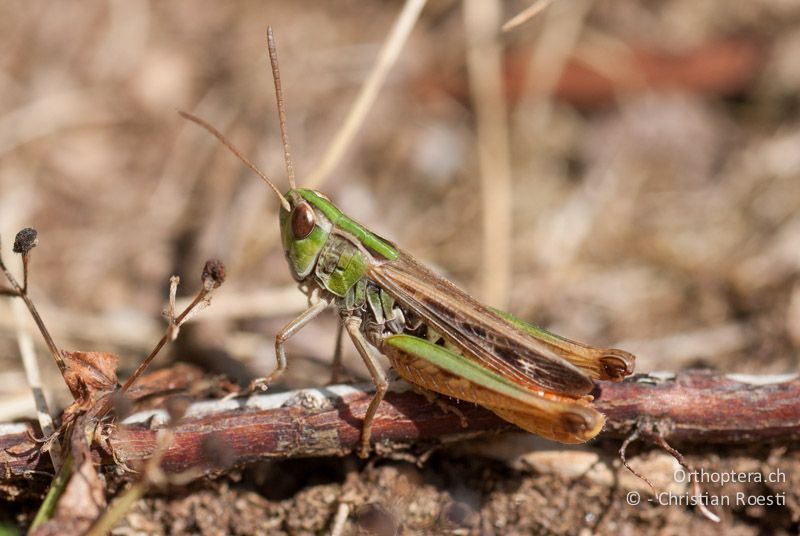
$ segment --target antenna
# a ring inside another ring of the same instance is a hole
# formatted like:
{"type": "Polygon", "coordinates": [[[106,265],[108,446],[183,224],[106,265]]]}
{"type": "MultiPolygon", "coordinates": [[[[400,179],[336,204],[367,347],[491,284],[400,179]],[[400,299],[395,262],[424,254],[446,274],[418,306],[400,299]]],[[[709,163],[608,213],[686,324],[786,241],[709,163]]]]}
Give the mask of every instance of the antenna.
{"type": "Polygon", "coordinates": [[[294,170],[291,155],[286,125],[286,115],[284,106],[278,62],[276,45],[271,26],[267,27],[267,34],[268,48],[273,77],[277,104],[280,128],[284,151],[285,162],[289,185],[292,190],[296,189],[294,170]]]}
{"type": "Polygon", "coordinates": [[[214,127],[202,119],[187,112],[180,110],[177,112],[186,119],[200,126],[209,132],[214,136],[234,154],[238,158],[268,184],[278,197],[284,209],[291,212],[291,206],[288,201],[277,188],[260,169],[241,153],[242,152],[220,132],[214,127]]]}

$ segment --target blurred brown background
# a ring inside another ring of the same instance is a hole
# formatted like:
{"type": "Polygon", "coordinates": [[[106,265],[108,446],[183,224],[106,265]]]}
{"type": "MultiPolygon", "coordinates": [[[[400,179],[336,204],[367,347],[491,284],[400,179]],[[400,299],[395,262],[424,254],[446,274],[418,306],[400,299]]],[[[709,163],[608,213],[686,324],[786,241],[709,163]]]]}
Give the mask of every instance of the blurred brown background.
{"type": "MultiPolygon", "coordinates": [[[[32,262],[32,294],[59,345],[72,349],[117,351],[129,372],[160,336],[169,275],[180,274],[185,295],[195,292],[204,259],[217,256],[228,265],[228,280],[211,306],[159,364],[178,357],[243,381],[273,368],[273,334],[305,305],[303,296],[294,289],[277,240],[277,203],[268,189],[208,135],[176,116],[176,109],[192,110],[225,132],[283,188],[286,182],[264,32],[272,24],[278,43],[292,150],[301,187],[341,124],[403,3],[396,1],[149,2],[144,0],[67,3],[7,0],[0,5],[0,225],[5,262],[17,266],[9,247],[17,229],[33,225],[41,234],[32,262]]],[[[800,335],[800,138],[800,4],[778,0],[732,2],[560,0],[527,23],[503,35],[503,96],[508,109],[512,187],[512,230],[492,230],[512,237],[511,274],[488,274],[506,280],[511,292],[482,298],[571,338],[598,344],[614,344],[637,353],[639,372],[700,366],[745,373],[783,373],[797,370],[800,335]]],[[[480,296],[485,267],[474,99],[467,76],[464,21],[459,1],[430,0],[354,144],[320,189],[351,215],[480,296]]],[[[0,302],[0,405],[4,421],[34,410],[19,363],[13,307],[0,302]]],[[[311,325],[291,347],[287,386],[324,383],[333,346],[333,315],[311,325]]],[[[46,385],[58,394],[62,388],[54,365],[39,351],[46,385]]],[[[508,19],[530,3],[510,0],[501,4],[508,19]]],[[[365,376],[356,356],[348,356],[353,376],[365,376]]]]}

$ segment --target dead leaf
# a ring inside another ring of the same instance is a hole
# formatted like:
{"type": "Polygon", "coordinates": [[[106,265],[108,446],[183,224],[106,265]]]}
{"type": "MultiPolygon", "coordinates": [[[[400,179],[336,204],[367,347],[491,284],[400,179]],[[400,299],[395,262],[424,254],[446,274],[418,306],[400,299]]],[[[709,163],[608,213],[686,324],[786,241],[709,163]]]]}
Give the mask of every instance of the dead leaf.
{"type": "Polygon", "coordinates": [[[118,356],[108,352],[84,352],[78,351],[68,352],[64,351],[63,355],[67,368],[64,374],[64,378],[77,403],[86,410],[97,401],[115,390],[118,384],[117,376],[118,356]]]}

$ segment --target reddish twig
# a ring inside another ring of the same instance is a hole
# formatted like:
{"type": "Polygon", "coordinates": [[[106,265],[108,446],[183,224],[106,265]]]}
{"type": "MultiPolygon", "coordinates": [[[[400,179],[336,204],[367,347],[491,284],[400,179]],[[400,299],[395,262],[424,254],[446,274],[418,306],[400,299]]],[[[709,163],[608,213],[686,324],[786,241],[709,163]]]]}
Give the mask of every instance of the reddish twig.
{"type": "MultiPolygon", "coordinates": [[[[800,439],[800,376],[782,378],[752,377],[747,382],[738,377],[694,370],[670,375],[639,375],[621,383],[601,382],[596,393],[595,406],[607,416],[607,426],[601,437],[625,437],[634,432],[643,418],[658,423],[661,436],[672,444],[686,445],[763,443],[767,441],[789,443],[800,439]]],[[[371,396],[369,392],[346,386],[253,396],[247,399],[198,402],[189,407],[180,425],[175,428],[175,440],[164,455],[162,468],[172,473],[198,467],[204,473],[220,472],[219,464],[209,460],[206,446],[209,439],[229,450],[215,454],[231,460],[226,466],[239,466],[264,459],[340,455],[348,453],[358,444],[361,421],[371,396]]],[[[381,451],[401,450],[414,443],[449,442],[481,434],[512,430],[512,426],[482,408],[469,404],[458,406],[470,424],[464,429],[459,416],[447,413],[411,391],[388,393],[376,417],[372,436],[381,451]]],[[[114,463],[110,454],[119,462],[130,465],[146,459],[155,451],[157,429],[168,419],[162,410],[135,414],[111,431],[106,444],[107,463],[114,463]]],[[[4,425],[0,425],[0,466],[5,467],[5,479],[29,476],[35,471],[49,471],[49,460],[29,457],[36,447],[26,432],[32,425],[4,425]]]]}

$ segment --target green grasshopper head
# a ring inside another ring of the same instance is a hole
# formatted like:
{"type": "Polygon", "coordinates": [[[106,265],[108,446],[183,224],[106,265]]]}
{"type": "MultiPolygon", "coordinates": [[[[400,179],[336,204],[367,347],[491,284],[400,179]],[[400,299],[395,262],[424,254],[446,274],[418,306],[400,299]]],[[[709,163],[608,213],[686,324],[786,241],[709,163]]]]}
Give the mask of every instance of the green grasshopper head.
{"type": "MultiPolygon", "coordinates": [[[[334,227],[340,235],[346,235],[366,254],[379,259],[395,260],[399,255],[395,246],[341,212],[325,195],[311,189],[295,188],[288,192],[284,198],[287,202],[280,211],[280,225],[283,248],[293,276],[296,280],[301,281],[312,272],[334,227]]],[[[358,263],[352,263],[353,272],[348,272],[347,277],[360,278],[355,267],[358,263]]],[[[348,279],[348,284],[355,281],[348,279]]],[[[328,289],[337,292],[334,288],[328,289]]]]}
{"type": "Polygon", "coordinates": [[[279,214],[281,235],[284,252],[292,274],[295,279],[300,281],[310,274],[329,235],[333,224],[318,207],[316,201],[320,200],[327,201],[325,196],[315,191],[302,189],[292,189],[285,196],[289,206],[282,206],[279,214]]]}

